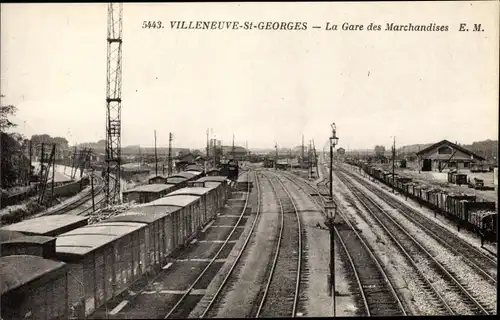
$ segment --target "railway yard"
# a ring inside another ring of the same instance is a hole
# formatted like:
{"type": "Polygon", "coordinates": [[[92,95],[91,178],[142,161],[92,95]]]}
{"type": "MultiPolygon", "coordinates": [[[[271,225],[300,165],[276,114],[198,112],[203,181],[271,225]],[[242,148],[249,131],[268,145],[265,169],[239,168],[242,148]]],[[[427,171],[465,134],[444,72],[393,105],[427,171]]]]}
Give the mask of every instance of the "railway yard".
{"type": "MultiPolygon", "coordinates": [[[[41,310],[49,318],[136,319],[222,317],[297,317],[338,316],[479,315],[494,315],[497,311],[497,268],[496,243],[481,243],[472,230],[457,230],[453,222],[400,192],[392,193],[391,189],[367,174],[368,169],[362,165],[335,161],[333,168],[333,199],[337,206],[337,214],[334,219],[334,249],[335,305],[328,289],[330,270],[330,234],[324,219],[328,170],[324,163],[320,164],[317,177],[308,179],[299,171],[267,169],[257,165],[249,166],[233,181],[221,176],[193,176],[165,196],[153,201],[112,210],[96,219],[85,189],[76,199],[23,222],[2,228],[2,250],[10,253],[1,259],[6,277],[13,277],[5,290],[15,293],[2,296],[3,318],[7,319],[41,310]],[[56,271],[41,267],[43,260],[65,264],[56,268],[64,274],[57,286],[47,279],[49,287],[23,288],[21,281],[31,282],[29,274],[21,277],[8,269],[8,259],[25,258],[28,253],[41,259],[30,269],[31,277],[40,278],[56,271]],[[19,306],[10,306],[11,299],[24,290],[43,290],[45,297],[19,306]],[[31,248],[53,241],[55,254],[24,248],[22,244],[29,243],[31,248]],[[67,287],[66,299],[55,299],[56,291],[67,287]]],[[[94,192],[103,186],[97,182],[94,192]]]]}

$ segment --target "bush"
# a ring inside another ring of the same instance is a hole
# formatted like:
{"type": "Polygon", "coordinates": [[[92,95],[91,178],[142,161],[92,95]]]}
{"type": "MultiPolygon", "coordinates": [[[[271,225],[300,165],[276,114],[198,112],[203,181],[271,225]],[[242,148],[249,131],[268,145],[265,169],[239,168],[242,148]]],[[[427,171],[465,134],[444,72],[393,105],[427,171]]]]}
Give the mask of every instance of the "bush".
{"type": "Polygon", "coordinates": [[[36,214],[46,209],[46,206],[40,205],[34,201],[30,201],[23,207],[10,211],[4,215],[1,216],[0,220],[3,225],[11,224],[19,222],[36,214]]]}

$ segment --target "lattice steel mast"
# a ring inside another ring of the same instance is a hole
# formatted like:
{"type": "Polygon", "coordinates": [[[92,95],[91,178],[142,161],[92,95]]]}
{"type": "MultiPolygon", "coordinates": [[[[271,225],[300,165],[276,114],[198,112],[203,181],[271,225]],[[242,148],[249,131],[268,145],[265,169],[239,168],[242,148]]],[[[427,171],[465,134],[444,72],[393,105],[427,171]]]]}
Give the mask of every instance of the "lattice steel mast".
{"type": "Polygon", "coordinates": [[[108,3],[107,38],[107,70],[106,93],[106,150],[105,189],[105,201],[107,206],[120,202],[120,180],[121,148],[121,101],[122,79],[122,15],[123,5],[120,3],[108,3]]]}

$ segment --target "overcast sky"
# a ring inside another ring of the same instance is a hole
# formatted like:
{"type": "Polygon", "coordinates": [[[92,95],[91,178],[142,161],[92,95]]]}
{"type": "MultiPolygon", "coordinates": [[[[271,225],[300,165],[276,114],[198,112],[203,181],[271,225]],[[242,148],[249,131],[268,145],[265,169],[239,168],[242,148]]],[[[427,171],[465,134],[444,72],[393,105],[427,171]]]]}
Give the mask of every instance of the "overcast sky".
{"type": "MultiPolygon", "coordinates": [[[[329,134],[329,124],[336,121],[340,146],[351,148],[372,148],[376,144],[389,145],[395,134],[397,144],[429,143],[444,139],[464,143],[498,137],[498,42],[499,36],[498,1],[486,3],[356,3],[194,4],[124,4],[122,124],[122,146],[136,144],[152,146],[154,142],[153,129],[157,130],[158,146],[168,146],[168,131],[175,134],[174,147],[205,147],[206,128],[212,128],[217,138],[229,144],[234,132],[237,144],[253,147],[273,147],[275,142],[284,147],[299,145],[303,134],[321,149],[329,134]],[[172,20],[306,21],[309,27],[306,31],[171,30],[168,22],[172,20]],[[324,30],[326,22],[341,24],[347,21],[353,24],[378,23],[385,29],[386,22],[449,25],[450,32],[336,32],[324,30]],[[484,32],[458,33],[459,22],[481,23],[484,32]],[[143,20],[162,20],[166,25],[164,30],[141,29],[143,20]],[[321,25],[323,29],[313,29],[311,25],[321,25]]],[[[7,95],[2,103],[12,103],[20,109],[15,119],[19,131],[29,136],[43,133],[66,137],[71,144],[105,139],[106,28],[107,4],[1,4],[1,93],[7,95]]]]}

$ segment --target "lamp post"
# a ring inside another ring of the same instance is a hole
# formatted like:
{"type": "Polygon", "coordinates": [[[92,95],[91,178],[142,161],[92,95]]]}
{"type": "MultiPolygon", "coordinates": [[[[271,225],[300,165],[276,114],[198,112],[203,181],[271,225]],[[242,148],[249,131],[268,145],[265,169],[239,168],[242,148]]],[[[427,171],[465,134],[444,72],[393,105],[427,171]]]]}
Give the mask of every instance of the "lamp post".
{"type": "Polygon", "coordinates": [[[335,203],[331,199],[325,203],[325,208],[327,223],[326,223],[329,229],[330,237],[330,271],[328,285],[329,286],[328,291],[332,297],[333,309],[333,316],[337,315],[336,314],[336,310],[335,289],[336,285],[335,284],[335,254],[334,239],[335,241],[334,234],[334,222],[337,208],[335,203]]]}
{"type": "Polygon", "coordinates": [[[335,264],[334,229],[334,222],[336,211],[336,205],[333,201],[333,150],[335,146],[338,142],[338,138],[336,135],[336,126],[334,122],[331,125],[332,132],[332,136],[329,138],[330,142],[330,174],[329,181],[330,183],[329,188],[330,200],[326,203],[325,208],[327,223],[329,229],[330,237],[330,276],[329,291],[332,295],[333,311],[333,317],[336,313],[335,288],[335,272],[334,268],[335,264]]]}
{"type": "Polygon", "coordinates": [[[335,146],[338,142],[338,138],[336,135],[336,127],[335,123],[332,123],[331,126],[332,132],[332,136],[329,138],[330,142],[330,178],[329,176],[330,187],[329,189],[330,199],[333,200],[333,190],[332,186],[333,178],[332,172],[333,168],[333,150],[335,146]]]}

